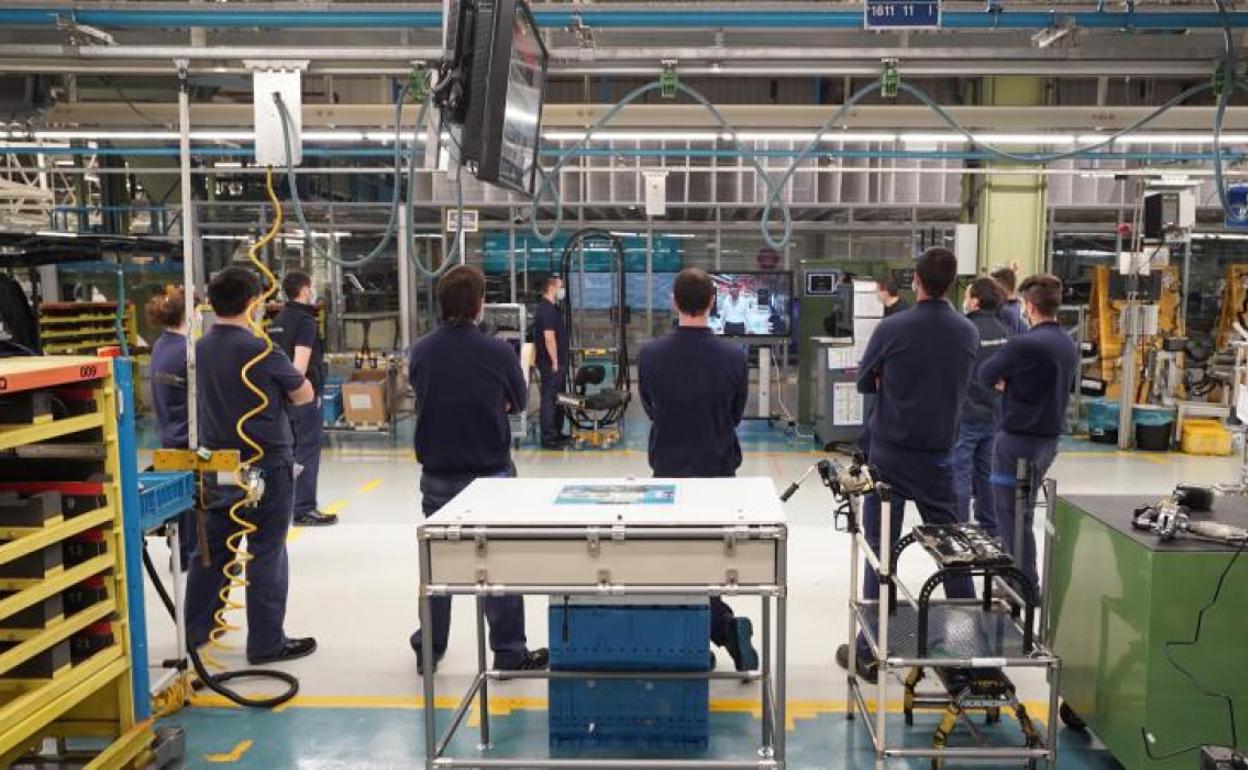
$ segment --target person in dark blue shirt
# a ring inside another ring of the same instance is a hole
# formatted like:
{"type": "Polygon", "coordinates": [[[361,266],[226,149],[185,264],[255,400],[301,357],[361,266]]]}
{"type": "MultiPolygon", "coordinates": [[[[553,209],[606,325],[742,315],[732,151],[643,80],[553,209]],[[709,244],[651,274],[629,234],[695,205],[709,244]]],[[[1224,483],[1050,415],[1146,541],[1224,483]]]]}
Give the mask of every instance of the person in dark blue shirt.
{"type": "MultiPolygon", "coordinates": [[[[743,457],[735,430],[744,416],[748,395],[748,362],[744,348],[715,338],[708,325],[708,315],[716,299],[716,289],[709,274],[693,267],[680,272],[673,284],[673,299],[679,324],[675,330],[643,346],[638,363],[640,398],[652,423],[649,439],[649,463],[656,478],[734,477],[743,457]]],[[[720,597],[711,597],[711,641],[727,650],[738,672],[757,669],[759,657],[751,642],[752,624],[748,618],[738,618],[720,597]]]]}
{"type": "MultiPolygon", "coordinates": [[[[410,352],[409,373],[418,411],[414,443],[417,460],[421,465],[422,513],[429,518],[479,477],[514,477],[516,473],[511,457],[511,434],[508,415],[522,412],[527,406],[528,389],[516,351],[506,342],[484,334],[477,325],[483,313],[485,280],[479,268],[457,265],[440,278],[436,289],[442,325],[416,342],[410,352]]],[[[485,597],[485,609],[495,670],[533,670],[545,668],[550,660],[547,649],[530,651],[526,645],[523,597],[515,595],[485,597]]],[[[440,596],[431,598],[433,669],[447,651],[451,614],[451,597],[440,596]]],[[[423,673],[422,629],[409,639],[423,673]]]]}
{"type": "Polygon", "coordinates": [[[1028,330],[1029,326],[1024,314],[1022,306],[1016,294],[1017,280],[1017,273],[1014,267],[1005,266],[994,271],[989,275],[998,285],[1003,295],[998,311],[999,318],[1010,331],[1012,335],[1023,334],[1028,330]]]}
{"type": "MultiPolygon", "coordinates": [[[[315,638],[288,638],[284,631],[289,575],[286,539],[290,524],[293,489],[293,446],[284,406],[308,404],[315,398],[311,386],[280,349],[271,348],[249,328],[249,314],[259,312],[260,282],[252,270],[229,266],[211,279],[208,289],[209,300],[218,320],[196,345],[196,384],[200,446],[212,450],[239,450],[242,461],[252,461],[264,484],[262,497],[253,506],[240,509],[239,514],[256,529],[245,538],[250,559],[246,566],[247,658],[254,665],[309,656],[316,650],[315,638]],[[243,381],[244,375],[265,397],[267,404],[243,381]],[[241,429],[251,441],[240,437],[238,424],[246,416],[241,429]]],[[[186,601],[188,643],[195,648],[205,643],[214,625],[214,614],[223,606],[220,597],[224,569],[232,558],[226,540],[241,529],[227,513],[243,494],[233,483],[210,488],[204,535],[191,562],[186,601]]]]}
{"type": "MultiPolygon", "coordinates": [[[[869,430],[870,440],[869,459],[880,480],[891,486],[890,543],[880,544],[882,504],[878,494],[867,495],[863,507],[863,526],[866,539],[875,550],[891,547],[901,535],[906,500],[914,501],[924,521],[931,524],[955,524],[957,520],[951,452],[978,347],[978,335],[974,325],[955,310],[945,298],[957,275],[957,259],[950,250],[933,246],[917,259],[914,286],[918,302],[910,309],[882,320],[872,335],[860,363],[857,386],[860,393],[877,395],[869,430]]],[[[864,636],[858,636],[856,663],[857,673],[868,681],[875,681],[879,671],[864,636]]],[[[969,577],[948,580],[944,588],[950,598],[974,597],[974,587],[969,577]]],[[[879,583],[873,568],[866,566],[863,591],[865,599],[878,599],[879,583]]],[[[836,653],[837,664],[849,669],[849,646],[843,644],[836,653]]]]}
{"type": "MultiPolygon", "coordinates": [[[[974,501],[974,519],[979,526],[991,535],[996,533],[993,497],[990,481],[996,432],[999,421],[999,394],[994,388],[983,386],[973,376],[966,395],[953,457],[958,518],[964,522],[970,522],[972,496],[974,501]]],[[[968,318],[975,326],[979,335],[979,346],[975,364],[976,371],[1006,343],[1012,334],[1001,321],[998,314],[1002,294],[996,282],[988,277],[981,277],[974,280],[967,288],[963,304],[968,318]]]]}
{"type": "Polygon", "coordinates": [[[1079,356],[1076,344],[1059,326],[1056,318],[1062,295],[1062,282],[1053,275],[1032,275],[1018,289],[1032,326],[1027,333],[1013,338],[979,370],[977,377],[981,385],[1003,390],[1001,425],[995,444],[992,482],[999,534],[1008,548],[1014,552],[1017,538],[1016,524],[1022,527],[1022,553],[1014,555],[1020,566],[1033,581],[1038,581],[1036,546],[1034,532],[1034,510],[1037,491],[1056,456],[1059,435],[1064,431],[1067,406],[1078,376],[1079,356]],[[1022,516],[1016,511],[1016,493],[1021,465],[1027,490],[1022,516]]]}
{"type": "Polygon", "coordinates": [[[566,299],[566,293],[562,279],[556,274],[550,274],[543,283],[543,294],[535,315],[533,340],[537,351],[537,363],[541,384],[540,422],[541,444],[544,449],[560,449],[567,445],[568,439],[563,433],[563,410],[556,401],[567,380],[570,355],[567,328],[558,304],[566,299]]]}
{"type": "Polygon", "coordinates": [[[293,514],[293,524],[301,526],[323,526],[337,524],[338,516],[318,510],[317,499],[320,459],[323,441],[323,415],[321,400],[326,376],[323,347],[317,316],[316,299],[310,274],[292,269],[283,279],[283,292],[286,298],[285,306],[269,326],[269,335],[291,360],[295,368],[306,376],[316,395],[312,403],[300,406],[290,405],[287,410],[294,442],[294,458],[297,468],[293,514]]]}
{"type": "MultiPolygon", "coordinates": [[[[157,431],[161,449],[189,449],[189,426],[187,372],[187,330],[184,294],[180,289],[152,297],[146,307],[147,318],[152,325],[164,329],[152,346],[150,372],[152,399],[157,422],[157,431]]],[[[179,550],[182,568],[188,568],[195,537],[195,515],[191,510],[182,514],[178,523],[179,550]]]]}

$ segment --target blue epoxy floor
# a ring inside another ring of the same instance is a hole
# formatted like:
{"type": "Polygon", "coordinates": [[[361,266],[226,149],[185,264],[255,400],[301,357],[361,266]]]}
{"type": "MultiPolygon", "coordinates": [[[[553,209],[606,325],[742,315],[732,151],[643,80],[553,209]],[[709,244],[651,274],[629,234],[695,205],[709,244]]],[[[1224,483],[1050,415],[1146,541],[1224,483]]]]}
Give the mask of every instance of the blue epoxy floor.
{"type": "MultiPolygon", "coordinates": [[[[296,768],[374,770],[423,767],[422,716],[417,709],[335,708],[292,708],[275,714],[211,708],[187,710],[166,721],[186,728],[188,739],[187,768],[296,768]]],[[[860,725],[847,721],[842,714],[824,714],[808,719],[799,719],[789,734],[789,767],[796,770],[873,768],[869,737],[860,725]]],[[[507,715],[492,717],[493,756],[550,757],[546,739],[546,716],[544,711],[514,710],[507,715]]],[[[654,754],[658,757],[725,759],[754,756],[760,721],[741,713],[712,713],[709,751],[696,754],[654,754]]],[[[1115,770],[1120,766],[1103,752],[1090,746],[1087,737],[1063,730],[1059,767],[1063,770],[1115,770]]],[[[907,730],[900,716],[890,718],[890,729],[902,730],[908,746],[926,746],[937,721],[935,715],[920,715],[914,728],[907,730]]],[[[450,754],[464,759],[478,757],[476,728],[464,728],[458,733],[450,754]]],[[[1016,725],[1008,720],[986,732],[994,740],[1008,746],[1022,740],[1016,725]]],[[[952,737],[950,745],[964,745],[971,737],[963,726],[952,737]]],[[[895,761],[890,768],[928,768],[929,762],[895,761]]],[[[450,710],[439,710],[440,719],[447,720],[450,710]]],[[[585,767],[594,767],[590,758],[585,767]]]]}

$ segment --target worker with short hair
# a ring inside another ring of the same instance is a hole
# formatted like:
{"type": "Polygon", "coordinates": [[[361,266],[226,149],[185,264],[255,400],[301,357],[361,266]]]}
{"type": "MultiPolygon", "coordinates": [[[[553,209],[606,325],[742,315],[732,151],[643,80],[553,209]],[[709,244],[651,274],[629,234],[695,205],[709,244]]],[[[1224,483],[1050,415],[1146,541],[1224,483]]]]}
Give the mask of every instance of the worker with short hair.
{"type": "Polygon", "coordinates": [[[891,277],[876,280],[876,293],[883,307],[883,317],[889,317],[910,307],[910,303],[901,296],[897,280],[891,277]]]}
{"type": "MultiPolygon", "coordinates": [[[[983,386],[973,376],[966,395],[953,456],[958,518],[963,522],[970,522],[972,498],[974,502],[974,519],[978,526],[991,535],[996,533],[992,488],[990,484],[995,436],[999,422],[1000,397],[995,388],[983,386]]],[[[1001,321],[998,314],[1002,293],[996,282],[988,277],[978,277],[967,286],[963,302],[966,317],[974,324],[979,334],[979,345],[975,365],[976,371],[1006,343],[1012,334],[1001,321]]]]}
{"type": "Polygon", "coordinates": [[[749,315],[758,306],[756,297],[743,295],[740,284],[733,282],[728,287],[728,296],[717,302],[716,312],[724,320],[723,332],[725,336],[743,336],[747,334],[749,315]]]}
{"type": "MultiPolygon", "coordinates": [[[[146,305],[147,320],[153,325],[161,328],[162,332],[152,345],[150,364],[151,391],[161,449],[189,449],[189,423],[187,367],[187,318],[184,290],[176,289],[152,297],[146,305]]],[[[187,511],[180,516],[178,527],[180,563],[184,569],[188,568],[195,537],[195,513],[187,511]]]]}
{"type": "MultiPolygon", "coordinates": [[[[484,308],[485,279],[479,268],[463,265],[452,268],[439,280],[436,288],[441,324],[412,345],[408,370],[418,409],[414,445],[421,471],[422,512],[429,518],[478,478],[514,477],[516,473],[511,456],[511,433],[508,415],[522,412],[527,406],[528,388],[515,350],[504,341],[484,334],[478,327],[484,308]]],[[[489,645],[494,654],[493,668],[503,670],[535,670],[547,667],[550,658],[547,649],[529,650],[526,645],[523,597],[518,595],[486,596],[484,610],[489,626],[489,645]]],[[[433,670],[447,650],[451,615],[451,597],[437,596],[430,598],[432,628],[414,632],[409,641],[423,673],[422,632],[432,632],[433,670]]]]}
{"type": "Polygon", "coordinates": [[[1000,319],[1013,334],[1022,334],[1028,330],[1028,324],[1016,291],[1017,281],[1017,270],[1011,266],[1004,266],[992,272],[990,276],[998,285],[1004,296],[998,311],[1000,319]]]}
{"type": "MultiPolygon", "coordinates": [[[[675,330],[643,346],[638,363],[640,399],[652,423],[649,440],[649,463],[656,478],[733,477],[743,460],[736,429],[743,418],[748,398],[748,362],[744,348],[715,338],[708,327],[708,315],[716,300],[716,289],[710,276],[700,269],[688,268],[676,276],[673,289],[673,301],[679,324],[675,330]]],[[[748,618],[735,616],[731,608],[719,597],[711,597],[711,641],[727,650],[737,671],[755,670],[759,665],[758,655],[751,642],[752,624],[748,618]]]]}
{"type": "Polygon", "coordinates": [[[1075,343],[1056,321],[1062,295],[1062,283],[1056,276],[1045,274],[1028,277],[1018,289],[1024,310],[1032,326],[1029,331],[1010,340],[1000,351],[982,366],[977,375],[980,385],[999,388],[1003,392],[1001,424],[995,442],[992,483],[999,535],[1009,550],[1015,549],[1016,523],[1023,528],[1023,552],[1014,558],[1031,580],[1039,582],[1034,529],[1034,510],[1037,491],[1057,454],[1058,438],[1065,427],[1066,409],[1079,372],[1079,353],[1075,343]],[[1021,479],[1028,489],[1021,517],[1016,510],[1016,491],[1021,479]],[[1025,465],[1025,480],[1018,477],[1020,465],[1025,465]]]}
{"type": "MultiPolygon", "coordinates": [[[[877,493],[865,497],[862,514],[866,540],[876,552],[893,546],[902,534],[905,501],[913,500],[926,524],[957,524],[951,451],[955,443],[960,415],[978,349],[978,334],[974,325],[954,309],[945,298],[957,275],[957,258],[945,247],[932,247],[918,257],[913,287],[919,301],[909,310],[883,319],[872,334],[860,363],[857,386],[860,393],[877,395],[871,421],[869,458],[879,480],[891,486],[890,543],[880,543],[882,504],[877,493]]],[[[879,668],[863,635],[857,641],[857,675],[874,683],[879,668]]],[[[951,598],[973,598],[975,589],[969,577],[961,576],[946,581],[945,594],[951,598]]],[[[867,564],[863,589],[865,599],[872,600],[880,596],[877,573],[867,564]]],[[[836,652],[837,663],[848,670],[850,648],[843,644],[836,652]]]]}
{"type": "Polygon", "coordinates": [[[293,512],[293,523],[298,526],[323,526],[337,524],[338,516],[318,510],[317,492],[324,423],[321,399],[326,378],[323,346],[318,322],[316,297],[311,276],[304,271],[292,270],[285,275],[282,285],[286,301],[284,307],[270,325],[269,332],[274,341],[288,356],[297,370],[304,374],[314,389],[315,398],[312,403],[300,406],[289,406],[287,410],[294,442],[294,459],[297,466],[293,512]]]}
{"type": "MultiPolygon", "coordinates": [[[[237,266],[224,269],[209,281],[208,299],[218,319],[196,345],[196,379],[200,446],[213,450],[238,450],[243,461],[251,461],[263,484],[263,493],[253,506],[240,508],[238,514],[257,529],[245,537],[249,559],[246,565],[247,659],[253,665],[296,659],[312,654],[317,646],[314,638],[289,638],[284,632],[289,572],[286,541],[291,519],[294,480],[292,442],[285,405],[306,405],[314,401],[313,387],[278,347],[265,352],[266,343],[249,328],[249,313],[259,312],[260,281],[251,270],[237,266]],[[267,405],[238,425],[241,418],[261,406],[262,400],[243,380],[245,366],[247,379],[267,397],[267,405]],[[262,449],[261,456],[239,432],[262,449]]],[[[211,487],[204,538],[198,543],[188,579],[186,604],[187,640],[192,649],[207,642],[222,603],[219,594],[226,579],[223,572],[232,559],[226,540],[241,529],[227,513],[243,492],[233,484],[211,487]]]]}
{"type": "Polygon", "coordinates": [[[543,449],[562,449],[570,438],[563,433],[563,409],[558,403],[558,395],[564,388],[568,376],[569,354],[568,331],[558,304],[567,298],[563,280],[558,274],[552,273],[544,280],[541,298],[535,316],[533,338],[537,353],[537,366],[540,377],[540,442],[543,449]]]}

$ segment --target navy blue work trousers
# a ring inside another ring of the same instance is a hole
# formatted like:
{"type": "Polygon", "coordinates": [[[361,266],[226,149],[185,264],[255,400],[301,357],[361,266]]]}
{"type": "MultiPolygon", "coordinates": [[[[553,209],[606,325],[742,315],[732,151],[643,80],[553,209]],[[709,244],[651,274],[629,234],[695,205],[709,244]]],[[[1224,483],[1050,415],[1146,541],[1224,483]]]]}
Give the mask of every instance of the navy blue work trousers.
{"type": "Polygon", "coordinates": [[[287,411],[294,442],[293,450],[295,463],[303,468],[295,480],[293,512],[296,516],[318,510],[317,494],[320,460],[323,441],[323,416],[320,398],[308,404],[297,406],[289,405],[287,411]]]}

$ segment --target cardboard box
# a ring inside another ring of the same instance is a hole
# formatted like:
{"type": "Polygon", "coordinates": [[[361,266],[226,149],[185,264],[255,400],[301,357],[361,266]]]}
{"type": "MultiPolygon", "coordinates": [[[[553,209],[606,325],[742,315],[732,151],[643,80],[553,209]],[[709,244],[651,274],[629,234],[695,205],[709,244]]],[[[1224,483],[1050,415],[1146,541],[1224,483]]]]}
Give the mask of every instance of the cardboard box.
{"type": "Polygon", "coordinates": [[[363,424],[378,425],[387,422],[390,408],[387,397],[386,383],[388,372],[384,369],[360,369],[353,372],[350,380],[342,384],[342,398],[343,410],[348,422],[357,425],[363,424]]]}

